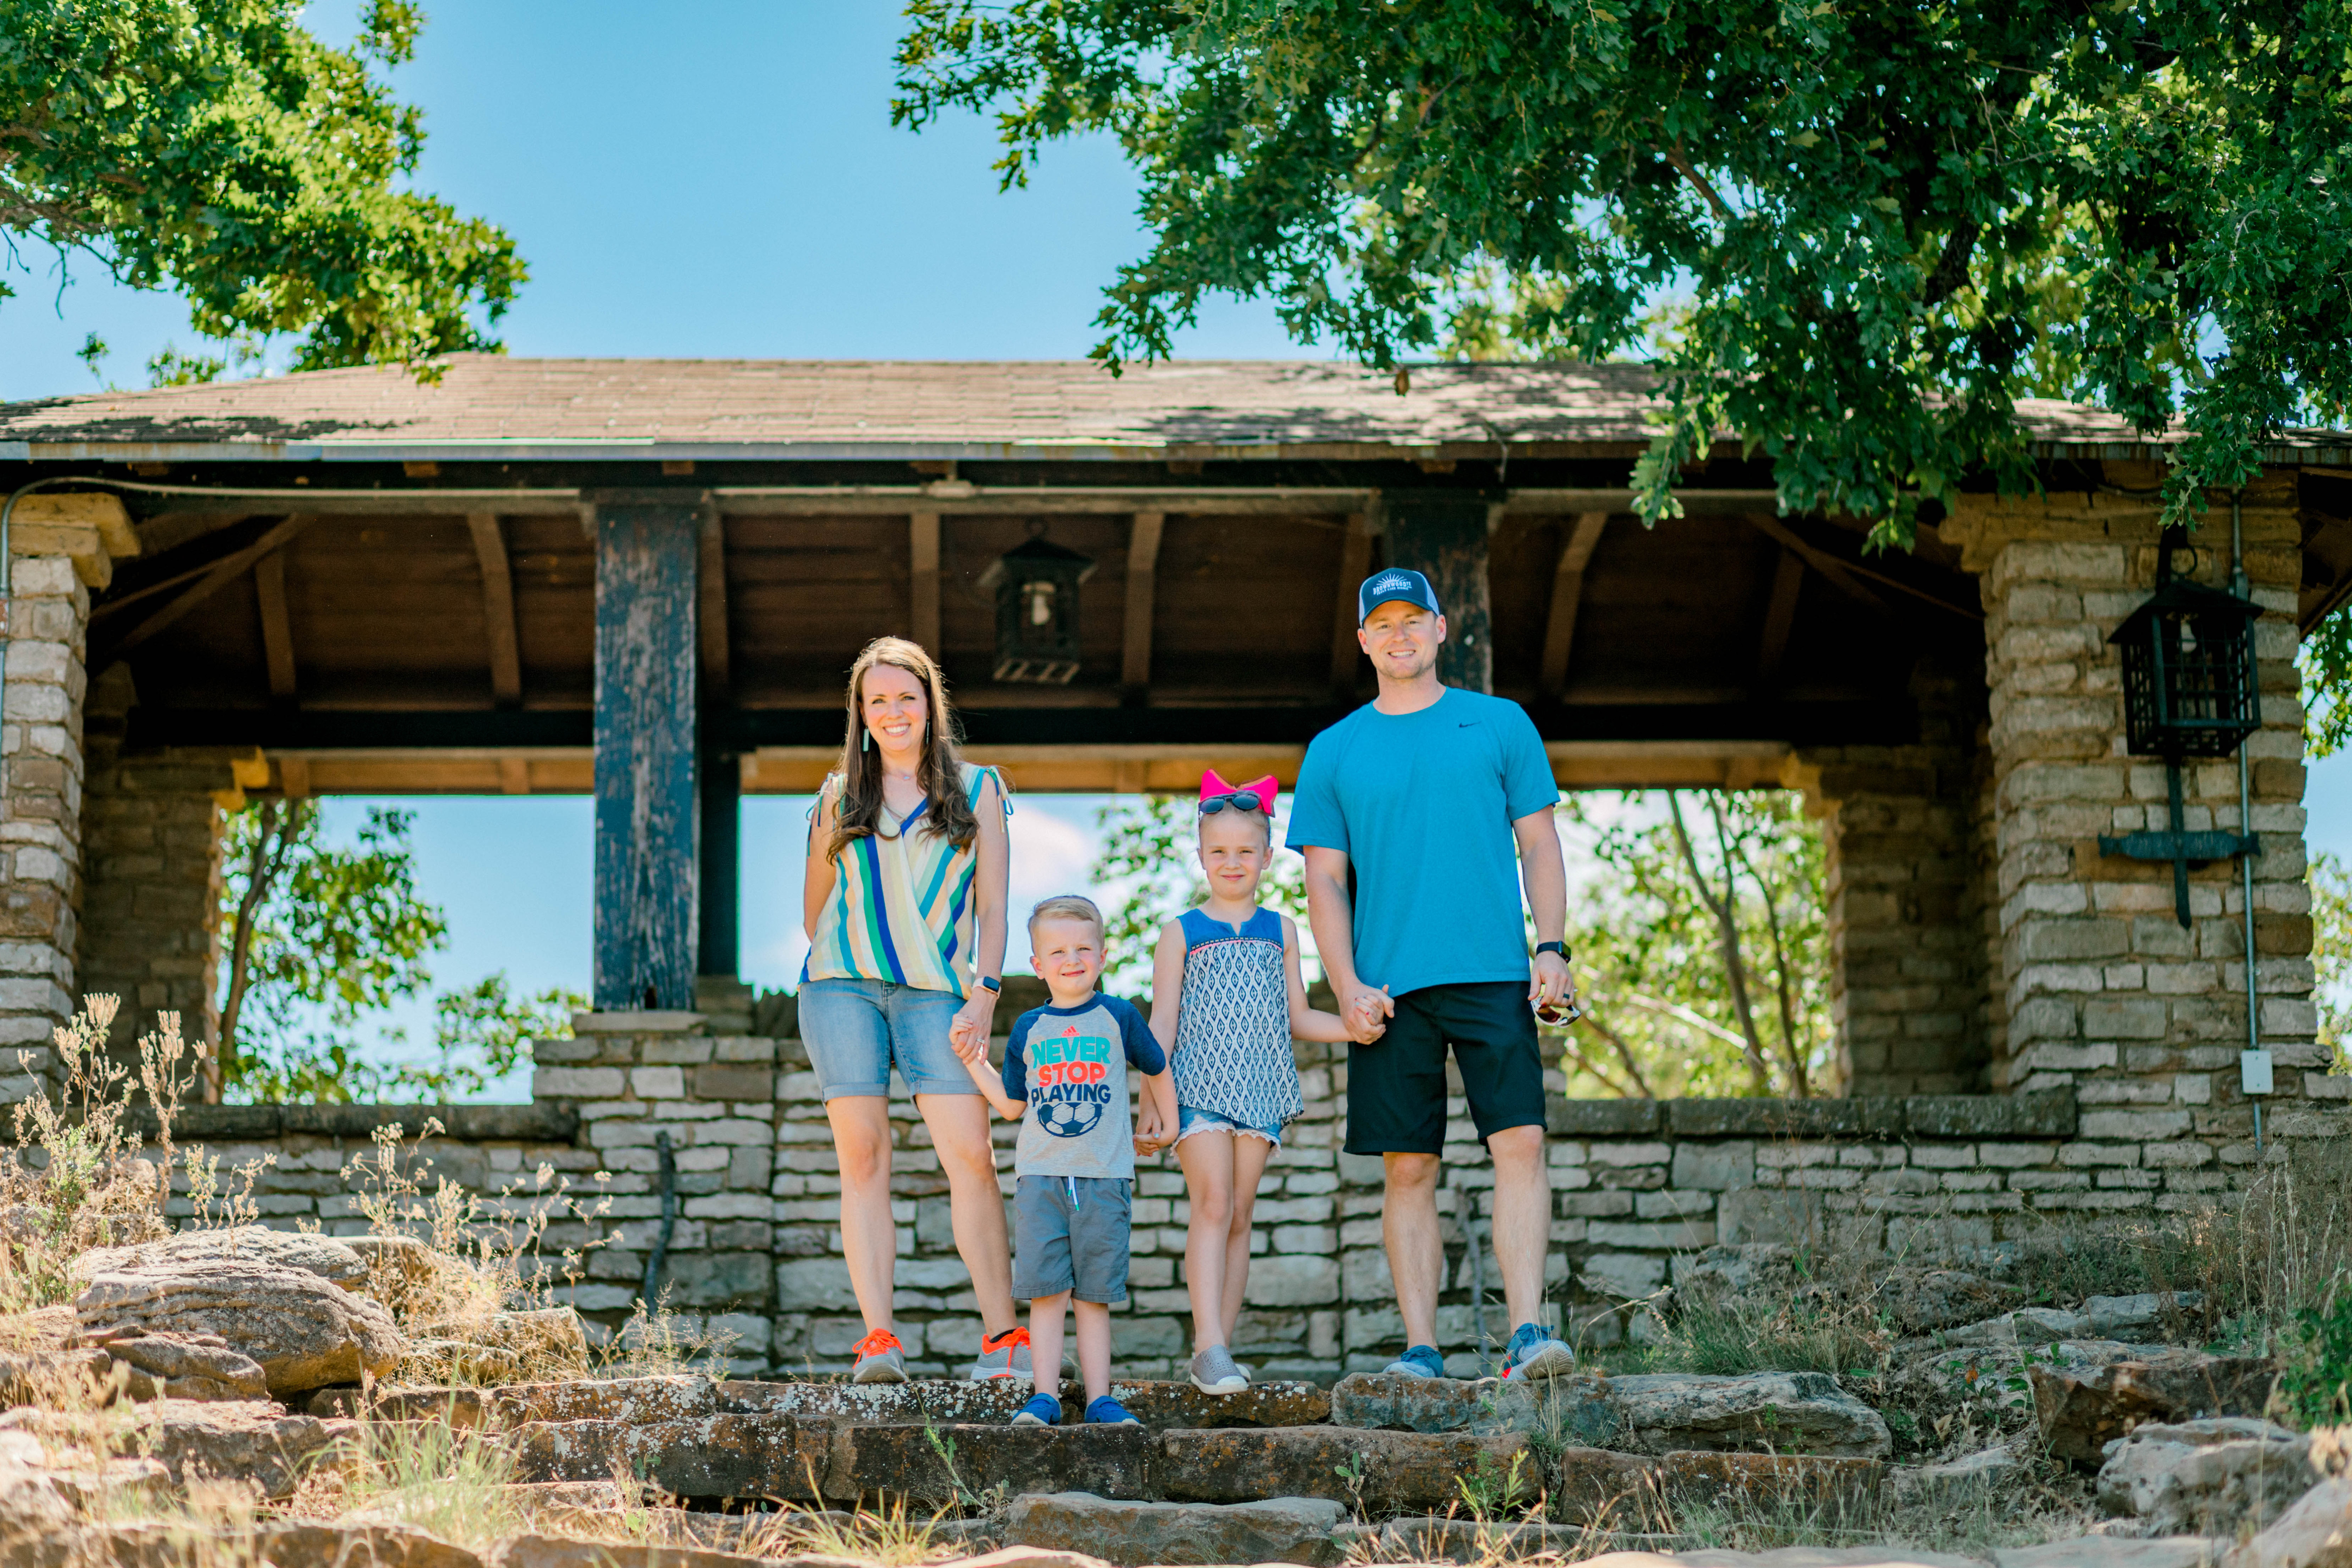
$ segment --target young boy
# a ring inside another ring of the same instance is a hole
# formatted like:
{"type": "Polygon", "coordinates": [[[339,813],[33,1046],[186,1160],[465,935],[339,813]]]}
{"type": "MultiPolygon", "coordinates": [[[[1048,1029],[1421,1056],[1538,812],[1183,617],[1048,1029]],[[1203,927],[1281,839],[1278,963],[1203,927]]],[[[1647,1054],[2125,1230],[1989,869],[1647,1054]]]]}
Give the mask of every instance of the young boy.
{"type": "Polygon", "coordinates": [[[984,1040],[959,1049],[974,1081],[1003,1117],[1023,1121],[1016,1147],[1014,1296],[1032,1301],[1030,1331],[1035,1393],[1015,1417],[1015,1425],[1056,1426],[1063,1416],[1058,1390],[1065,1308],[1074,1304],[1088,1424],[1140,1425],[1109,1394],[1110,1306],[1127,1299],[1134,1146],[1127,1069],[1139,1070],[1160,1125],[1173,1127],[1177,1111],[1164,1053],[1134,1006],[1095,990],[1105,962],[1103,919],[1096,904],[1081,896],[1063,895],[1040,901],[1028,919],[1033,970],[1046,982],[1052,1003],[1022,1015],[1012,1026],[1001,1076],[989,1072],[984,1040]]]}

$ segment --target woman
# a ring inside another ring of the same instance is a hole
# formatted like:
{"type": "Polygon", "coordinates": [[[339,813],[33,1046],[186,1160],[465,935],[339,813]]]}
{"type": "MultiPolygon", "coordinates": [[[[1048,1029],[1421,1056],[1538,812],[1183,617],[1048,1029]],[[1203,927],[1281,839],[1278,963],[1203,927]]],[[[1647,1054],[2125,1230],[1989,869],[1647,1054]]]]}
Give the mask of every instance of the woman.
{"type": "Polygon", "coordinates": [[[990,1037],[1005,948],[1009,801],[996,772],[962,763],[939,666],[914,642],[883,637],[862,651],[849,676],[845,752],[812,809],[803,907],[810,952],[798,1003],[801,1030],[825,1100],[842,1181],[841,1227],[849,1272],[867,1332],[856,1348],[856,1383],[905,1382],[905,1352],[891,1326],[897,1234],[890,1205],[891,1135],[887,1100],[894,1065],[913,1095],[950,1184],[954,1239],[973,1283],[984,1334],[971,1378],[1030,1380],[1028,1334],[1015,1321],[1003,1208],[991,1140],[990,1111],[954,1050],[957,1039],[990,1037]]]}

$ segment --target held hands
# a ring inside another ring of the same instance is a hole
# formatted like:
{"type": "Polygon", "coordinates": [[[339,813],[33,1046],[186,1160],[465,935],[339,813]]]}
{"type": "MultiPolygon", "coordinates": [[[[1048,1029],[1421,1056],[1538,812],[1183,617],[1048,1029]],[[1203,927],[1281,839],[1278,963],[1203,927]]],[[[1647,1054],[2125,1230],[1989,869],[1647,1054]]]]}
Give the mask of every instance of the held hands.
{"type": "Polygon", "coordinates": [[[959,1010],[950,1030],[950,1044],[960,1057],[968,1062],[984,1063],[992,1027],[992,1017],[997,994],[975,985],[971,996],[959,1010]]]}
{"type": "Polygon", "coordinates": [[[1155,1156],[1173,1143],[1175,1130],[1165,1125],[1160,1117],[1158,1107],[1148,1094],[1142,1098],[1133,1135],[1134,1152],[1139,1156],[1155,1156]]]}
{"type": "Polygon", "coordinates": [[[1394,1003],[1384,985],[1378,988],[1358,987],[1341,1010],[1352,1041],[1360,1044],[1372,1044],[1385,1033],[1386,1021],[1394,1015],[1394,1003]]]}

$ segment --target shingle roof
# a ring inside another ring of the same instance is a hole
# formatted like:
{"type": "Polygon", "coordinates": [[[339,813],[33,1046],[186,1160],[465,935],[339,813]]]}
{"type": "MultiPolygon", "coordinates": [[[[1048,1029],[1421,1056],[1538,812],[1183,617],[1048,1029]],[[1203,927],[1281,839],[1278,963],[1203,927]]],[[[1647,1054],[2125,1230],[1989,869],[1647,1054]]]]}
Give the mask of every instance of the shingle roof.
{"type": "MultiPolygon", "coordinates": [[[[100,393],[0,405],[0,458],[143,458],[153,459],[652,458],[926,458],[1244,456],[1343,457],[1451,449],[1465,457],[1507,441],[1513,453],[1632,447],[1649,440],[1652,373],[1637,364],[1435,364],[1412,367],[1409,395],[1397,396],[1389,375],[1334,363],[1183,361],[1133,366],[1118,378],[1087,362],[540,360],[469,353],[454,357],[436,384],[388,367],[328,371],[146,391],[100,393]]],[[[2123,419],[2088,406],[2035,400],[2021,408],[2036,437],[2068,450],[2147,446],[2123,419]]]]}

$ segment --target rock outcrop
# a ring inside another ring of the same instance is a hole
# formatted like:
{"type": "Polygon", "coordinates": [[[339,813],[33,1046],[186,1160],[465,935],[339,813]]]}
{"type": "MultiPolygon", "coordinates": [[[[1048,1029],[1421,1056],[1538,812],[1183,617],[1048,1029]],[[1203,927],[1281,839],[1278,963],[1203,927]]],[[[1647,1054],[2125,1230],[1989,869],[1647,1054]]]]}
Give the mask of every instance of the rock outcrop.
{"type": "Polygon", "coordinates": [[[1119,1565],[1287,1563],[1324,1567],[1340,1561],[1334,1532],[1347,1516],[1342,1504],[1322,1499],[1280,1498],[1231,1505],[1192,1504],[1114,1500],[1085,1493],[1055,1493],[1015,1498],[1010,1508],[1008,1530],[1010,1543],[1086,1553],[1119,1565]]]}
{"type": "Polygon", "coordinates": [[[2309,1464],[2310,1442],[2304,1436],[2257,1418],[2224,1417],[2170,1424],[2146,1424],[2110,1444],[2095,1486],[2098,1502],[2109,1515],[2136,1519],[2147,1534],[2236,1535],[2245,1524],[2257,1530],[2271,1523],[2320,1479],[2309,1464]]]}
{"type": "Polygon", "coordinates": [[[258,1225],[228,1228],[184,1231],[134,1246],[92,1248],[75,1258],[68,1273],[73,1283],[86,1285],[101,1274],[145,1270],[233,1259],[303,1270],[348,1290],[365,1291],[370,1276],[369,1261],[346,1242],[319,1235],[278,1231],[258,1225]]]}
{"type": "Polygon", "coordinates": [[[2030,1361],[2027,1369],[2037,1422],[2052,1454],[2088,1468],[2104,1463],[2108,1443],[2149,1422],[2187,1422],[2222,1416],[2258,1416],[2263,1412],[2277,1374],[2276,1363],[2263,1358],[2218,1357],[2191,1350],[2173,1350],[2145,1359],[2123,1359],[2086,1372],[2030,1361]]]}
{"type": "Polygon", "coordinates": [[[280,1396],[387,1374],[398,1362],[404,1340],[383,1306],[345,1290],[315,1272],[241,1258],[204,1258],[164,1262],[94,1275],[73,1303],[85,1337],[102,1340],[131,1327],[151,1334],[214,1336],[261,1366],[271,1395],[280,1396]]]}
{"type": "Polygon", "coordinates": [[[123,1397],[138,1401],[165,1398],[196,1401],[257,1401],[267,1397],[268,1391],[263,1367],[251,1358],[229,1347],[226,1340],[217,1335],[148,1331],[142,1326],[121,1326],[95,1344],[120,1370],[114,1373],[123,1397]]]}

